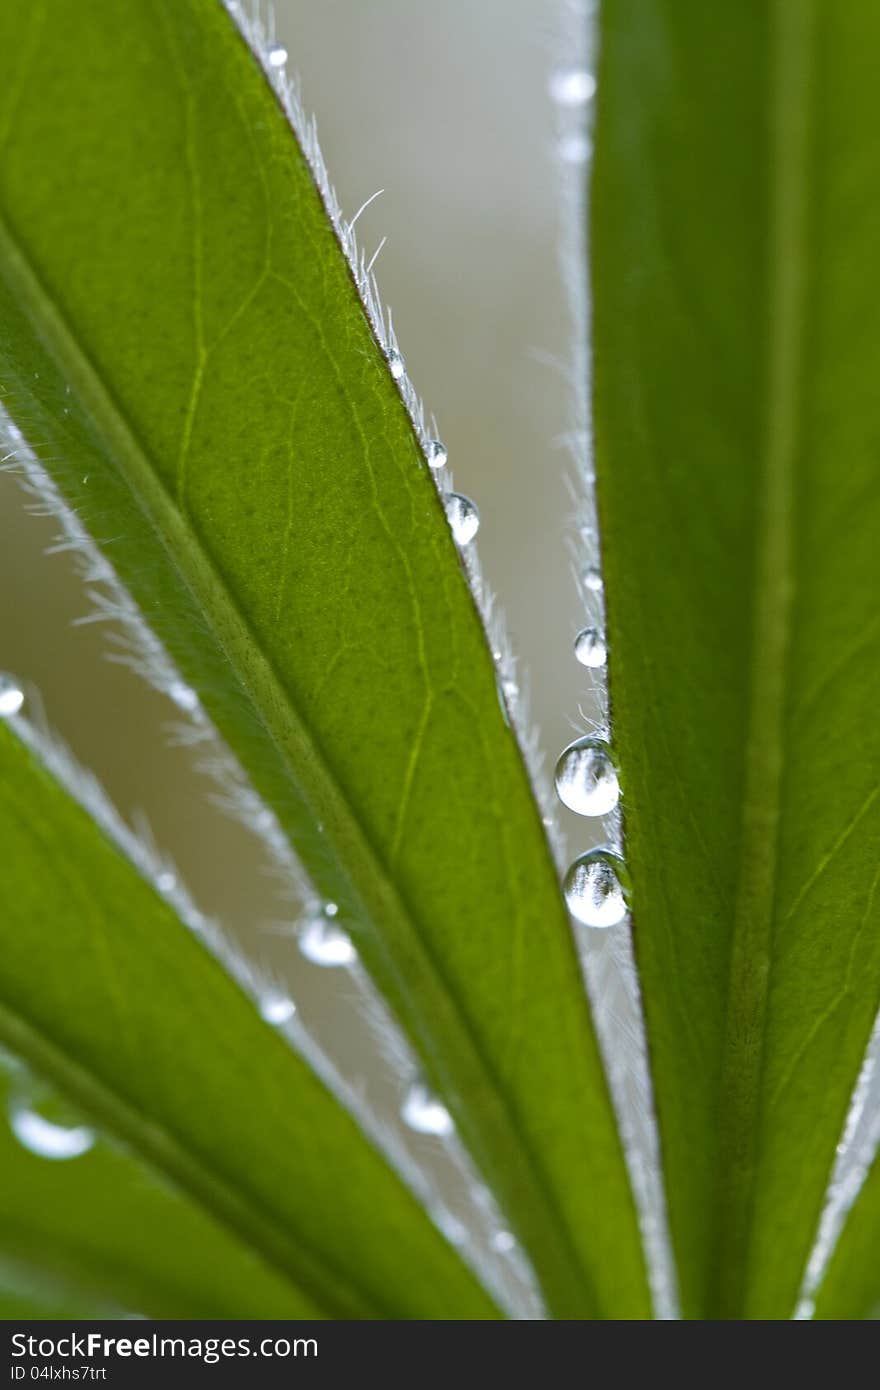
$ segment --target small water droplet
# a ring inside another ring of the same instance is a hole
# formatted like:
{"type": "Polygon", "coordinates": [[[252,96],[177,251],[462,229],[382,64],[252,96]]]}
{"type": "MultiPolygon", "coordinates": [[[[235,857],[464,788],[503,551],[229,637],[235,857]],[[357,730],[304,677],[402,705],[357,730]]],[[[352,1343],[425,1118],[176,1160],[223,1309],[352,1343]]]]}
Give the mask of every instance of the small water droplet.
{"type": "Polygon", "coordinates": [[[399,352],[392,350],[387,354],[387,359],[390,372],[394,380],[399,380],[404,376],[405,368],[403,359],[399,352]]]}
{"type": "Polygon", "coordinates": [[[558,796],[565,806],[583,816],[595,817],[607,815],[616,807],[619,797],[619,784],[617,772],[609,747],[603,740],[592,737],[583,737],[570,744],[561,754],[555,770],[555,783],[558,796]]]}
{"type": "Polygon", "coordinates": [[[94,1146],[96,1139],[94,1131],[82,1122],[61,1102],[52,1097],[13,1096],[9,1103],[8,1115],[11,1130],[21,1145],[35,1155],[55,1161],[69,1160],[84,1155],[94,1146]]]}
{"type": "Polygon", "coordinates": [[[602,929],[616,926],[626,918],[628,907],[624,885],[625,867],[622,858],[610,849],[600,848],[581,855],[570,867],[564,879],[564,894],[569,911],[579,922],[589,927],[602,929]]]}
{"type": "Polygon", "coordinates": [[[507,1254],[513,1251],[517,1244],[516,1239],[512,1232],[505,1230],[498,1230],[491,1235],[490,1240],[490,1248],[497,1253],[503,1254],[507,1254]]]}
{"type": "Polygon", "coordinates": [[[427,461],[430,467],[435,470],[439,470],[446,465],[448,458],[448,453],[444,444],[439,439],[428,439],[425,445],[425,453],[427,461]]]}
{"type": "Polygon", "coordinates": [[[8,718],[18,713],[24,704],[24,693],[16,679],[8,674],[0,673],[0,717],[8,718]]]}
{"type": "Polygon", "coordinates": [[[168,689],[169,698],[181,709],[188,712],[194,711],[198,707],[199,698],[195,690],[182,681],[174,681],[168,689]]]}
{"type": "Polygon", "coordinates": [[[268,51],[268,59],[270,66],[277,69],[283,67],[286,63],[288,59],[288,52],[285,46],[279,43],[272,44],[268,51]]]}
{"type": "Polygon", "coordinates": [[[591,592],[598,593],[603,592],[604,584],[602,573],[598,566],[590,566],[585,571],[583,577],[583,581],[585,588],[591,592]]]}
{"type": "Polygon", "coordinates": [[[274,1026],[280,1026],[288,1022],[296,1014],[296,1005],[290,997],[279,991],[271,991],[266,993],[260,1002],[260,1013],[263,1020],[274,1026]]]}
{"type": "Polygon", "coordinates": [[[449,1112],[439,1099],[421,1082],[416,1081],[410,1086],[401,1108],[401,1116],[403,1121],[409,1128],[418,1133],[440,1137],[450,1135],[453,1129],[453,1122],[449,1112]]]}
{"type": "Polygon", "coordinates": [[[473,501],[462,494],[450,493],[445,500],[445,509],[447,518],[457,545],[463,546],[471,542],[478,532],[480,523],[479,511],[473,501]]]}
{"type": "Polygon", "coordinates": [[[338,904],[333,901],[327,901],[324,905],[322,910],[325,917],[332,919],[338,916],[339,910],[338,904]]]}
{"type": "Polygon", "coordinates": [[[598,628],[585,628],[576,636],[574,647],[575,655],[578,662],[588,668],[597,669],[605,665],[607,657],[607,648],[604,635],[598,628]]]}
{"type": "Polygon", "coordinates": [[[552,75],[550,82],[551,97],[561,106],[574,107],[585,105],[594,97],[596,89],[596,79],[588,70],[581,68],[571,68],[558,71],[552,75]]]}
{"type": "Polygon", "coordinates": [[[266,832],[272,829],[274,825],[274,816],[271,810],[267,808],[263,808],[256,814],[255,824],[257,829],[263,832],[266,832]]]}
{"type": "Polygon", "coordinates": [[[357,954],[354,946],[347,934],[338,927],[329,923],[321,917],[317,917],[303,928],[299,936],[299,947],[302,954],[313,964],[329,967],[347,966],[354,962],[357,954]]]}
{"type": "Polygon", "coordinates": [[[171,870],[166,870],[159,873],[156,880],[157,886],[160,892],[164,894],[168,894],[173,892],[177,885],[177,879],[175,874],[171,870]]]}
{"type": "Polygon", "coordinates": [[[559,156],[563,163],[571,165],[577,165],[586,163],[592,153],[592,144],[589,138],[583,133],[578,132],[567,134],[560,139],[558,147],[559,156]]]}

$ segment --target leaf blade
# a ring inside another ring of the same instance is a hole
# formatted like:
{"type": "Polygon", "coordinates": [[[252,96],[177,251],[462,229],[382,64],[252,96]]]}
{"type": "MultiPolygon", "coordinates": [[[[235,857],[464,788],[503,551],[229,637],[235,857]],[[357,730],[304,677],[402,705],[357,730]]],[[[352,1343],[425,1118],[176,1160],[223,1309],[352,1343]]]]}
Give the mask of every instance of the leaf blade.
{"type": "Polygon", "coordinates": [[[875,23],[857,6],[743,5],[718,20],[698,7],[607,0],[593,202],[597,453],[611,643],[611,681],[627,801],[627,844],[634,884],[636,945],[642,972],[674,1234],[688,1316],[790,1317],[852,1089],[880,998],[880,960],[872,941],[878,753],[866,696],[878,658],[872,603],[879,572],[868,540],[880,503],[870,445],[874,416],[865,385],[878,356],[865,308],[879,293],[864,237],[877,205],[870,179],[874,95],[860,52],[875,23]],[[840,479],[841,449],[852,465],[840,479]],[[834,728],[835,758],[824,735],[834,728]],[[817,718],[816,686],[826,707],[817,718]]]}
{"type": "Polygon", "coordinates": [[[499,710],[494,669],[433,485],[301,155],[261,75],[217,5],[190,0],[147,6],[132,27],[71,25],[55,5],[49,49],[65,59],[52,70],[57,102],[91,112],[74,146],[20,73],[14,117],[17,142],[0,171],[9,401],[68,500],[97,532],[125,530],[128,547],[104,547],[291,837],[325,895],[337,901],[367,965],[403,1021],[528,1250],[557,1309],[581,1316],[618,1302],[635,1317],[646,1311],[646,1288],[631,1197],[556,876],[518,750],[499,710]],[[69,210],[71,158],[93,199],[69,210]],[[43,178],[35,183],[15,152],[39,147],[43,178]],[[59,425],[55,406],[74,387],[70,415],[59,425]],[[63,206],[64,237],[50,230],[63,206]],[[130,284],[133,263],[146,281],[130,284]]]}
{"type": "Polygon", "coordinates": [[[4,947],[0,973],[0,1039],[104,1128],[130,1146],[295,1285],[330,1316],[419,1316],[445,1306],[468,1316],[493,1316],[493,1305],[431,1225],[424,1212],[303,1059],[291,1050],[170,908],[9,729],[0,726],[0,824],[11,858],[0,884],[4,909],[4,947]]]}

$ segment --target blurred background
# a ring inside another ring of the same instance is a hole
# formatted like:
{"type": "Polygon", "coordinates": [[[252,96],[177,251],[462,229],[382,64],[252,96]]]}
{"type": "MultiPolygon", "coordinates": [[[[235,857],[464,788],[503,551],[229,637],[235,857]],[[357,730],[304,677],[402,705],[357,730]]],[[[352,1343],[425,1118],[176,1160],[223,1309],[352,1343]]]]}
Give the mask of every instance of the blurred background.
{"type": "MultiPolygon", "coordinates": [[[[458,487],[476,500],[483,516],[478,548],[486,575],[505,609],[522,670],[529,672],[533,706],[549,767],[570,737],[582,692],[571,640],[581,624],[566,538],[571,529],[570,460],[559,439],[573,422],[564,372],[572,329],[559,267],[561,204],[556,112],[549,91],[551,73],[565,55],[565,0],[442,0],[277,0],[276,34],[289,50],[289,69],[300,74],[305,108],[315,111],[326,162],[347,216],[380,188],[385,191],[361,216],[357,230],[368,255],[387,236],[376,270],[414,383],[438,421],[458,487]]],[[[0,616],[0,665],[40,691],[51,723],[99,778],[124,815],[143,813],[158,844],[175,858],[199,905],[246,941],[248,952],[286,979],[303,1017],[315,1026],[347,1071],[366,1072],[345,973],[309,966],[280,931],[285,911],[255,842],[217,809],[205,808],[211,785],[194,772],[186,750],[169,745],[170,706],[124,667],[107,660],[108,643],[100,625],[74,625],[89,609],[69,554],[44,555],[56,531],[51,522],[29,515],[15,480],[0,475],[0,584],[6,597],[0,616]]]]}

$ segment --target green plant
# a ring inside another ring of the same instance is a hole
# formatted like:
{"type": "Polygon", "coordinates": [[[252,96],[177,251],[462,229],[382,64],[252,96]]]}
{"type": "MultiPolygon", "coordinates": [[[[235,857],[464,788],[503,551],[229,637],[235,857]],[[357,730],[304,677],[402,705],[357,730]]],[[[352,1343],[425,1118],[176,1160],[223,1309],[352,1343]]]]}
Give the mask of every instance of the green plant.
{"type": "MultiPolygon", "coordinates": [[[[475,568],[472,504],[447,488],[442,446],[428,434],[393,333],[331,194],[313,136],[283,75],[284,56],[252,28],[253,50],[219,0],[160,0],[119,13],[110,0],[0,10],[7,79],[0,100],[0,376],[13,461],[84,553],[99,604],[126,627],[147,675],[171,696],[200,740],[224,740],[220,777],[285,869],[308,873],[304,930],[321,950],[356,951],[414,1051],[410,1117],[427,1132],[457,1131],[498,1208],[494,1241],[463,1258],[431,1193],[298,1027],[291,1001],[248,969],[61,748],[24,717],[16,683],[0,688],[3,950],[0,954],[0,1042],[8,1051],[11,1128],[33,1148],[89,1149],[91,1125],[109,1141],[55,1166],[0,1134],[8,1310],[131,1307],[151,1315],[490,1318],[511,1310],[511,1252],[525,1257],[552,1317],[642,1318],[680,1308],[685,1317],[768,1318],[868,1316],[880,1296],[872,1250],[880,1179],[873,1171],[837,1239],[874,1137],[866,1054],[880,997],[876,899],[880,739],[872,708],[877,660],[876,298],[872,236],[880,205],[870,53],[880,20],[861,0],[755,0],[719,14],[693,0],[604,0],[592,189],[593,403],[615,754],[604,726],[561,767],[562,796],[602,815],[612,846],[576,861],[565,877],[567,905],[588,931],[607,926],[626,969],[625,908],[631,906],[676,1274],[671,1273],[635,1013],[619,1031],[599,1018],[613,1086],[607,1084],[547,825],[522,753],[514,676],[475,568]],[[86,1117],[62,1123],[44,1082],[86,1117]],[[618,780],[623,792],[626,869],[619,863],[618,780]]],[[[605,686],[602,582],[588,569],[579,656],[605,686]]]]}

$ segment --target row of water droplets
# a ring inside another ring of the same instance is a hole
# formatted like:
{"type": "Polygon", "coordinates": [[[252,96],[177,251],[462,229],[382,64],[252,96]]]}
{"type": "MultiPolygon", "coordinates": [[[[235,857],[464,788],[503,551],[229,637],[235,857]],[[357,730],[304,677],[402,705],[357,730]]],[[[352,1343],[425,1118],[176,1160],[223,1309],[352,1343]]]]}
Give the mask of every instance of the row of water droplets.
{"type": "MultiPolygon", "coordinates": [[[[569,867],[564,879],[565,902],[576,921],[587,928],[605,929],[621,925],[628,915],[628,895],[617,810],[620,793],[618,771],[610,744],[606,673],[607,651],[603,578],[598,555],[598,535],[592,496],[588,496],[588,516],[581,522],[576,561],[580,564],[579,585],[588,619],[574,639],[574,656],[589,674],[592,732],[575,740],[562,752],[555,770],[555,789],[562,804],[578,815],[602,822],[607,843],[579,855],[569,867]]],[[[586,64],[562,68],[551,76],[550,93],[558,109],[558,152],[564,166],[570,166],[575,177],[584,178],[592,148],[590,114],[596,91],[596,77],[586,64]]],[[[580,430],[575,446],[586,443],[585,431],[580,430]]]]}
{"type": "Polygon", "coordinates": [[[584,976],[630,1174],[648,1266],[655,1313],[658,1318],[677,1317],[678,1299],[668,1226],[640,992],[628,922],[629,882],[624,862],[618,766],[612,747],[607,682],[608,650],[592,455],[590,320],[588,281],[588,174],[593,145],[593,117],[596,94],[597,0],[559,0],[562,17],[557,50],[564,60],[551,77],[550,94],[556,110],[557,150],[561,189],[561,261],[570,309],[570,426],[568,434],[577,525],[572,547],[575,580],[585,619],[574,640],[574,656],[590,681],[580,708],[579,737],[563,751],[556,768],[556,794],[562,804],[597,827],[593,845],[580,852],[564,873],[563,890],[575,927],[584,976]]]}

